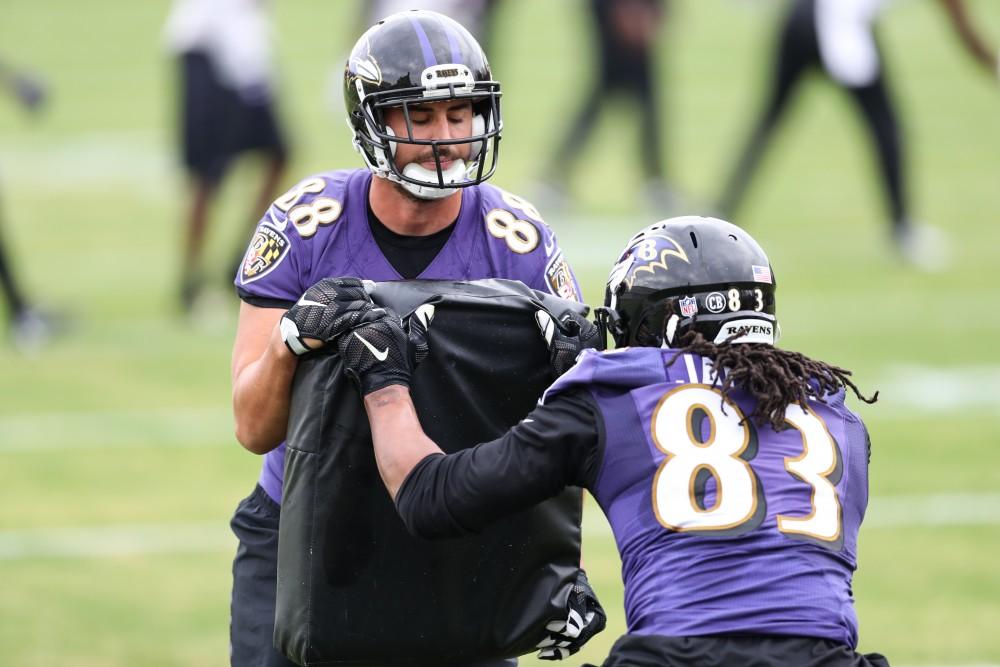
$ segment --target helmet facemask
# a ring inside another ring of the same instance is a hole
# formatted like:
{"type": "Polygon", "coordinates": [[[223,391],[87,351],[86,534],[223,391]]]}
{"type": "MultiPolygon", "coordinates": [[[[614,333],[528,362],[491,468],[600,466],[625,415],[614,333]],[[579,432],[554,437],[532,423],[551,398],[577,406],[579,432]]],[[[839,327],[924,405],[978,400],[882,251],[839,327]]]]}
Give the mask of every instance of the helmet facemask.
{"type": "Polygon", "coordinates": [[[360,103],[348,121],[354,131],[354,145],[364,158],[368,167],[375,175],[397,183],[414,196],[423,199],[439,199],[453,194],[457,189],[481,183],[492,176],[496,168],[502,125],[499,102],[500,94],[499,83],[492,81],[475,81],[465,65],[434,65],[424,70],[421,76],[424,86],[389,90],[365,94],[362,80],[355,80],[360,103]],[[446,139],[416,139],[410,114],[412,106],[468,99],[472,105],[472,128],[469,136],[446,139]],[[431,147],[436,169],[430,170],[415,162],[399,166],[395,160],[397,144],[405,144],[431,147]],[[397,135],[386,121],[386,111],[391,108],[401,109],[406,125],[406,135],[397,135]],[[453,157],[448,169],[442,168],[442,154],[448,152],[448,147],[470,145],[469,161],[453,157]]]}

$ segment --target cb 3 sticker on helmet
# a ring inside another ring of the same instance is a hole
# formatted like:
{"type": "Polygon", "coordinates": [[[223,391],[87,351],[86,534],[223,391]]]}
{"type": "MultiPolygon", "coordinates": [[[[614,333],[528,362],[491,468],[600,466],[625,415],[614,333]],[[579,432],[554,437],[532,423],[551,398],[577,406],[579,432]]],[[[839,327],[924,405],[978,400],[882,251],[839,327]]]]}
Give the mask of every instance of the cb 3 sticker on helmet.
{"type": "Polygon", "coordinates": [[[240,284],[246,284],[254,281],[273,271],[287,255],[290,249],[289,240],[282,232],[266,224],[261,224],[257,228],[241,265],[240,276],[240,284]]]}
{"type": "Polygon", "coordinates": [[[551,292],[556,295],[567,300],[580,301],[582,300],[577,291],[571,270],[562,253],[558,252],[550,261],[546,267],[545,277],[551,292]]]}

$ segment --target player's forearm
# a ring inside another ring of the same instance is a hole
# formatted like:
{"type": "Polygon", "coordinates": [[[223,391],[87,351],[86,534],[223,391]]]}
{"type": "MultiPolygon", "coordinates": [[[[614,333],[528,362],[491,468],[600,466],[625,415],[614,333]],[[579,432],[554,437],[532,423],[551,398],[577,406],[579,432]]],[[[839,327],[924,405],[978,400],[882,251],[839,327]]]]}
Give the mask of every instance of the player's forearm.
{"type": "Polygon", "coordinates": [[[291,385],[297,365],[297,359],[285,346],[276,327],[261,357],[247,365],[235,375],[233,386],[233,407],[237,440],[248,450],[257,454],[264,454],[278,446],[285,438],[289,413],[291,385]]]}
{"type": "Polygon", "coordinates": [[[425,434],[417,416],[408,388],[400,385],[393,385],[366,395],[364,401],[371,428],[376,460],[380,474],[391,497],[395,500],[400,487],[415,466],[428,455],[442,452],[440,448],[425,434]]]}

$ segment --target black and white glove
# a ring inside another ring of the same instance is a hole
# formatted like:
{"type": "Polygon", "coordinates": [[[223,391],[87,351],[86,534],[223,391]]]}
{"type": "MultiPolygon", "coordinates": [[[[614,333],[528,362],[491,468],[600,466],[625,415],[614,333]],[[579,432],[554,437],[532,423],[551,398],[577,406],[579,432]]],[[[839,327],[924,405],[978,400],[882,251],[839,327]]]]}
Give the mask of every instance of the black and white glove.
{"type": "Polygon", "coordinates": [[[409,386],[412,370],[428,355],[427,331],[434,314],[434,305],[425,304],[417,309],[408,321],[408,330],[404,330],[399,316],[389,309],[384,309],[376,319],[365,321],[341,335],[337,342],[344,366],[344,372],[356,381],[363,396],[391,385],[409,386]]]}
{"type": "Polygon", "coordinates": [[[606,627],[606,615],[587,579],[585,572],[581,567],[567,601],[567,619],[549,622],[546,626],[547,636],[535,646],[539,649],[537,657],[543,660],[562,660],[576,653],[591,638],[606,627]]]}
{"type": "Polygon", "coordinates": [[[386,312],[371,301],[363,281],[355,278],[342,277],[323,279],[308,289],[296,303],[283,315],[279,326],[283,341],[297,357],[320,348],[332,342],[345,332],[366,321],[377,319],[386,312]]]}
{"type": "Polygon", "coordinates": [[[591,348],[600,349],[601,341],[599,328],[587,319],[573,311],[567,310],[557,320],[545,310],[538,310],[534,316],[550,351],[550,361],[554,377],[558,378],[575,364],[578,356],[583,349],[591,348]]]}

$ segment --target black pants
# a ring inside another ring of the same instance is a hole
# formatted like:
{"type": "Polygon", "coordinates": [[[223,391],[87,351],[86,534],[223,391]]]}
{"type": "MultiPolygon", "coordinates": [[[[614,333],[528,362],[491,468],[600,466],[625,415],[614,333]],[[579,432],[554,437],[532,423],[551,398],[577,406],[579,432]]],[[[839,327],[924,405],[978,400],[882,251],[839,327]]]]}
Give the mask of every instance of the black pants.
{"type": "Polygon", "coordinates": [[[0,210],[0,291],[3,295],[10,315],[12,319],[18,315],[27,307],[21,292],[14,278],[13,271],[5,244],[3,230],[2,210],[0,210]]]}
{"type": "MultiPolygon", "coordinates": [[[[772,135],[788,106],[805,73],[813,69],[823,70],[815,21],[815,0],[794,0],[779,33],[769,92],[754,127],[735,167],[728,178],[719,201],[720,212],[725,217],[735,216],[772,135]]],[[[876,153],[891,222],[897,226],[904,223],[908,216],[904,179],[903,150],[898,119],[881,67],[878,75],[867,85],[843,88],[853,100],[867,128],[876,153]]]]}
{"type": "Polygon", "coordinates": [[[879,654],[858,654],[847,646],[828,640],[803,637],[755,635],[735,636],[668,637],[653,635],[625,635],[616,642],[602,667],[729,667],[735,665],[743,667],[888,667],[888,661],[879,654]]]}
{"type": "Polygon", "coordinates": [[[231,522],[231,527],[239,542],[233,565],[233,587],[231,605],[230,646],[232,667],[294,667],[294,664],[273,647],[273,635],[276,598],[278,533],[280,508],[258,484],[250,495],[240,503],[231,522]]]}
{"type": "Polygon", "coordinates": [[[210,60],[205,54],[196,51],[183,54],[180,59],[181,127],[181,145],[184,163],[191,174],[206,182],[216,183],[221,180],[234,157],[245,152],[259,151],[281,158],[287,156],[287,145],[272,100],[267,96],[253,102],[246,101],[235,91],[228,88],[220,81],[210,60]]]}
{"type": "MultiPolygon", "coordinates": [[[[278,539],[280,508],[258,484],[251,494],[240,503],[231,522],[231,527],[239,542],[233,565],[233,587],[231,603],[230,644],[231,662],[232,667],[296,667],[294,663],[285,658],[273,645],[273,638],[276,601],[278,539]]],[[[517,660],[501,660],[466,667],[516,667],[517,660]]]]}
{"type": "MultiPolygon", "coordinates": [[[[561,141],[549,168],[549,177],[554,180],[565,180],[568,168],[575,162],[594,127],[599,114],[615,93],[625,96],[634,106],[640,117],[638,146],[644,177],[650,180],[662,178],[663,170],[660,154],[661,144],[661,124],[654,54],[647,48],[636,48],[623,43],[614,30],[611,13],[614,0],[591,0],[591,13],[597,37],[598,64],[591,86],[561,141]]],[[[647,0],[652,5],[663,5],[662,0],[647,0]]]]}

